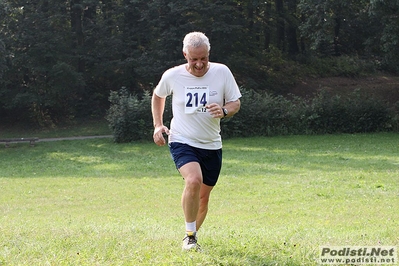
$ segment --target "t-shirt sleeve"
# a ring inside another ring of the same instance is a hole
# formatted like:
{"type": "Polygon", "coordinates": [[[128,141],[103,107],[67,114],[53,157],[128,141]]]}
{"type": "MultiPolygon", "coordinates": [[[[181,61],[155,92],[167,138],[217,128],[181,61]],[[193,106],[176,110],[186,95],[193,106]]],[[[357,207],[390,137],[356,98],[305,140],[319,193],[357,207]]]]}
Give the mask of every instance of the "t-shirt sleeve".
{"type": "Polygon", "coordinates": [[[171,83],[173,75],[172,76],[171,70],[168,70],[164,72],[158,84],[155,88],[154,93],[158,96],[162,98],[164,98],[172,94],[172,88],[171,83]]]}
{"type": "Polygon", "coordinates": [[[225,102],[230,102],[238,100],[242,95],[241,94],[239,88],[233,75],[229,68],[226,65],[225,74],[226,79],[225,86],[225,92],[224,99],[225,97],[225,102]]]}

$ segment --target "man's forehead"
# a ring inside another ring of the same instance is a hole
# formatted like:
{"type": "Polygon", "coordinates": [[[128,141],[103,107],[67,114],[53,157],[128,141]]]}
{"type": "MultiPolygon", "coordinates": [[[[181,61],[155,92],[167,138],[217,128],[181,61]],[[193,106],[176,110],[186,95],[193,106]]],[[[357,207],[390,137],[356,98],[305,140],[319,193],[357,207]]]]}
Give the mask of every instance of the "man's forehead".
{"type": "Polygon", "coordinates": [[[189,47],[187,50],[187,55],[191,58],[202,58],[210,56],[206,46],[202,46],[200,47],[189,47]]]}

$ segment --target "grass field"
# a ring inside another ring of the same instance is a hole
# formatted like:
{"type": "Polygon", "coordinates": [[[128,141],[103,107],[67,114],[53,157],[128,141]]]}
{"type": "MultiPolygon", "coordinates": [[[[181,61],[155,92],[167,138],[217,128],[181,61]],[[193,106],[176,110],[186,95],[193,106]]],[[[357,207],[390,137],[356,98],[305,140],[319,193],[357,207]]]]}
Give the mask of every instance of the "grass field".
{"type": "Polygon", "coordinates": [[[184,229],[180,200],[183,182],[173,165],[167,147],[158,147],[152,143],[114,144],[111,139],[40,142],[33,148],[26,143],[12,144],[10,148],[0,147],[0,265],[317,265],[320,245],[343,246],[399,246],[399,135],[388,133],[372,134],[311,136],[234,139],[225,140],[223,168],[219,182],[212,194],[208,217],[199,233],[199,240],[204,252],[181,252],[184,229]]]}

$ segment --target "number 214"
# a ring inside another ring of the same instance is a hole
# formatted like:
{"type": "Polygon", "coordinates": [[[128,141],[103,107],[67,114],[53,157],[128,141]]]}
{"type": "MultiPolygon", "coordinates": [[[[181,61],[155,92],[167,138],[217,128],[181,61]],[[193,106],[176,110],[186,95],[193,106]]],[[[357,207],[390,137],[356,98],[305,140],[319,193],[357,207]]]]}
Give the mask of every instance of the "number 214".
{"type": "Polygon", "coordinates": [[[193,93],[187,93],[188,100],[186,104],[186,107],[193,107],[193,101],[194,103],[194,107],[198,107],[200,103],[201,104],[204,106],[206,105],[207,101],[206,97],[206,93],[203,93],[203,94],[200,100],[199,99],[199,94],[197,93],[191,94],[193,93]]]}

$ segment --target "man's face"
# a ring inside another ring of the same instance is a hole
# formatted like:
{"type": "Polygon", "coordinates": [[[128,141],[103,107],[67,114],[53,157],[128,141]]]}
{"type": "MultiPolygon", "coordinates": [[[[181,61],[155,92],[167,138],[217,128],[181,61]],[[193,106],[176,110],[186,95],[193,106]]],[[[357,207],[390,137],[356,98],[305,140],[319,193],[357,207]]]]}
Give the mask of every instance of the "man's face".
{"type": "Polygon", "coordinates": [[[202,77],[206,73],[208,69],[209,57],[209,53],[206,45],[203,45],[199,47],[188,47],[187,51],[189,52],[185,53],[183,51],[183,53],[188,63],[188,72],[197,77],[202,77]]]}

